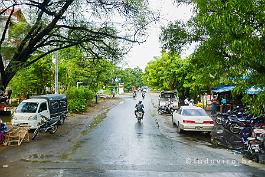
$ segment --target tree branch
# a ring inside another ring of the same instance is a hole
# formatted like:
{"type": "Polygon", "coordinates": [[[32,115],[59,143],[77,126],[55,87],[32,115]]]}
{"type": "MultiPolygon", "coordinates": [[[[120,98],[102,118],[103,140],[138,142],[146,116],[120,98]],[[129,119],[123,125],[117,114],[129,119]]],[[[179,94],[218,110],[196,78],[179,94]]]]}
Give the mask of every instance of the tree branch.
{"type": "Polygon", "coordinates": [[[54,51],[59,51],[59,50],[71,47],[77,45],[75,44],[71,44],[67,45],[63,47],[53,49],[47,52],[42,54],[36,58],[23,64],[23,67],[27,67],[39,60],[44,57],[51,53],[56,52],[54,51]]]}

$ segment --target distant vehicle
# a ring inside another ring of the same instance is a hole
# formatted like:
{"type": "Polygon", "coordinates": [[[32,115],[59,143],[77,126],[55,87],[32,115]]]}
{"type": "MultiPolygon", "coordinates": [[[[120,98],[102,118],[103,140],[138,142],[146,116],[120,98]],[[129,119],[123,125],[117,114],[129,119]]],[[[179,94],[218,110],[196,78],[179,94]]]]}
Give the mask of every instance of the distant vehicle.
{"type": "Polygon", "coordinates": [[[214,126],[214,121],[208,115],[205,110],[199,107],[193,106],[181,106],[179,110],[174,112],[172,116],[172,120],[173,124],[177,126],[177,131],[180,133],[184,131],[194,131],[211,132],[214,126]]]}
{"type": "Polygon", "coordinates": [[[159,96],[159,108],[162,107],[166,106],[168,103],[168,102],[173,106],[171,106],[173,110],[179,109],[178,108],[179,99],[176,91],[162,91],[159,96]]]}
{"type": "Polygon", "coordinates": [[[49,94],[47,95],[43,95],[35,96],[29,99],[22,101],[17,107],[12,119],[12,123],[14,126],[24,124],[22,125],[26,125],[30,126],[30,129],[34,129],[38,128],[42,121],[44,116],[47,119],[54,119],[58,120],[59,124],[61,125],[63,124],[68,112],[66,96],[61,94],[49,94]]]}

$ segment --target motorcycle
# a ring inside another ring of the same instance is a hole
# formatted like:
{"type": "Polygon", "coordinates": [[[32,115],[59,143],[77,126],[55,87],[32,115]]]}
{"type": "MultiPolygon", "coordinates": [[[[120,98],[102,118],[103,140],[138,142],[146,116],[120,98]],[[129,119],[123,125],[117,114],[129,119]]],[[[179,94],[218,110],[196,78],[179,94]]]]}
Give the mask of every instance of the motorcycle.
{"type": "Polygon", "coordinates": [[[265,129],[254,128],[251,133],[252,133],[252,136],[246,138],[242,137],[244,145],[243,150],[244,155],[252,159],[255,159],[256,162],[262,161],[262,159],[261,157],[265,155],[265,129]]]}
{"type": "Polygon", "coordinates": [[[136,111],[136,117],[139,123],[140,121],[141,123],[142,118],[143,120],[144,113],[141,111],[136,111]]]}
{"type": "Polygon", "coordinates": [[[237,108],[231,111],[229,111],[226,113],[221,113],[217,114],[215,121],[217,122],[215,123],[223,126],[223,127],[227,129],[231,132],[235,134],[239,134],[244,127],[250,127],[252,124],[252,119],[250,114],[245,111],[242,111],[242,109],[237,107],[237,108]]]}
{"type": "Polygon", "coordinates": [[[53,134],[57,131],[58,127],[58,126],[60,123],[60,119],[49,119],[44,116],[42,116],[43,118],[41,122],[41,126],[40,124],[37,129],[36,128],[33,134],[32,139],[33,141],[39,133],[48,133],[53,134]]]}
{"type": "Polygon", "coordinates": [[[216,115],[216,119],[215,120],[218,125],[225,125],[226,124],[228,120],[228,116],[232,115],[231,114],[231,112],[229,111],[226,113],[219,113],[216,115]]]}

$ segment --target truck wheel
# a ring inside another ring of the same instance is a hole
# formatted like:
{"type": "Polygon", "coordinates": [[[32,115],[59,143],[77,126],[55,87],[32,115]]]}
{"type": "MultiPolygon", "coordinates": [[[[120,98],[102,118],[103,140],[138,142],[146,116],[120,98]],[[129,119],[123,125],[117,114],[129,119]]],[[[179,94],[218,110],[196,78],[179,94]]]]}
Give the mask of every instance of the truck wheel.
{"type": "Polygon", "coordinates": [[[158,114],[161,115],[162,113],[162,111],[159,107],[158,109],[158,114]]]}

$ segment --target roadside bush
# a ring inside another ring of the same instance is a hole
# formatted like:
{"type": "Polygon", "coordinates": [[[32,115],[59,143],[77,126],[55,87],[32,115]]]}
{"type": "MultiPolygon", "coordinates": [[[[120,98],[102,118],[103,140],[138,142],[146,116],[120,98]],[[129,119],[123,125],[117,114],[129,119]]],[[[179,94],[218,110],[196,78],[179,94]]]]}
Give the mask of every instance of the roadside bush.
{"type": "Polygon", "coordinates": [[[69,112],[76,113],[86,112],[85,111],[86,109],[91,102],[94,96],[93,92],[87,88],[78,88],[72,87],[66,91],[66,93],[68,100],[68,106],[69,112]]]}

